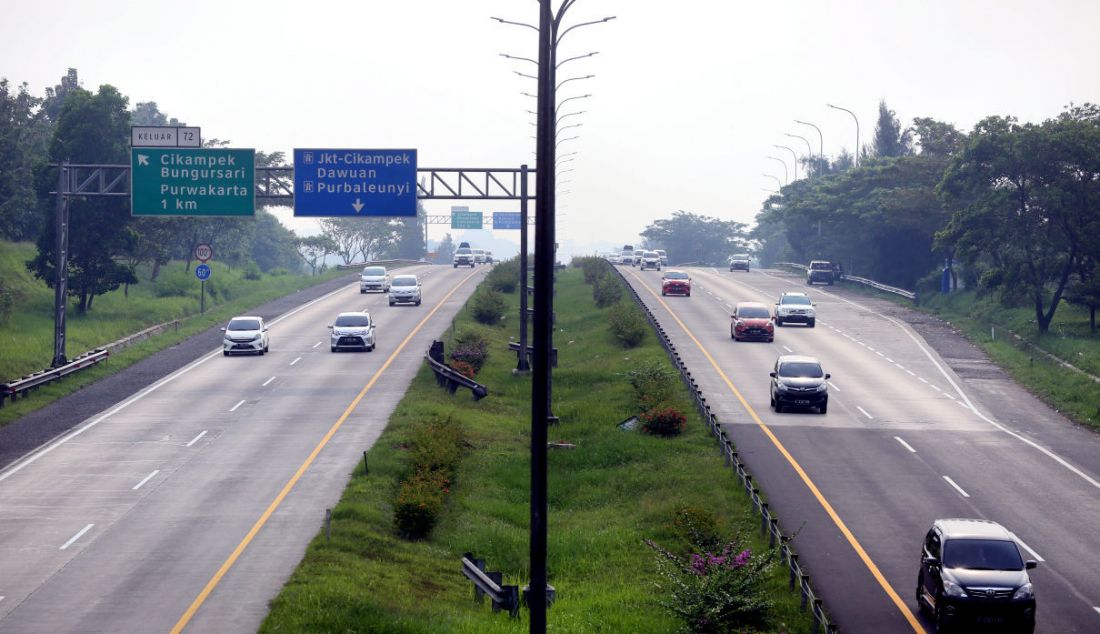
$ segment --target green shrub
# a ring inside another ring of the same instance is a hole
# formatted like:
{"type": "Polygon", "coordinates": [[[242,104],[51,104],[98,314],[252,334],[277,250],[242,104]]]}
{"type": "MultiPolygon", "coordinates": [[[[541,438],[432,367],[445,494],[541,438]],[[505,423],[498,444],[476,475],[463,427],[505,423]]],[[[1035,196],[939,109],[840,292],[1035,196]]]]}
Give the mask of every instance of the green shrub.
{"type": "Polygon", "coordinates": [[[616,303],[609,312],[608,317],[613,335],[624,347],[631,348],[640,344],[644,337],[649,325],[641,311],[632,301],[626,300],[616,303]]]}
{"type": "Polygon", "coordinates": [[[290,274],[289,270],[283,267],[272,268],[268,273],[268,275],[273,276],[285,276],[290,274]]]}
{"type": "Polygon", "coordinates": [[[420,424],[414,430],[411,440],[410,463],[416,472],[431,471],[442,472],[449,480],[457,466],[462,454],[463,433],[460,423],[451,417],[440,420],[435,420],[420,424]]]}
{"type": "Polygon", "coordinates": [[[476,378],[476,370],[473,365],[465,361],[457,360],[451,363],[450,367],[457,372],[467,378],[472,379],[476,378]]]}
{"type": "Polygon", "coordinates": [[[676,385],[676,373],[663,362],[649,362],[637,366],[628,373],[629,379],[635,393],[635,401],[638,407],[638,411],[646,411],[667,403],[672,398],[676,385]]]}
{"type": "Polygon", "coordinates": [[[722,549],[722,534],[718,518],[712,511],[701,507],[685,506],[677,509],[672,523],[674,531],[688,546],[697,550],[709,551],[714,552],[722,549]]]}
{"type": "Polygon", "coordinates": [[[516,257],[496,264],[491,271],[486,277],[486,282],[490,288],[496,291],[504,293],[514,293],[519,285],[520,268],[518,256],[516,257]]]}
{"type": "Polygon", "coordinates": [[[574,258],[570,266],[582,268],[584,275],[584,280],[586,284],[593,284],[600,275],[608,271],[609,264],[604,258],[591,256],[574,258]]]}
{"type": "Polygon", "coordinates": [[[154,293],[157,297],[166,297],[177,296],[182,297],[197,296],[200,285],[193,272],[189,272],[173,268],[161,272],[153,289],[154,293]]]}
{"type": "Polygon", "coordinates": [[[659,407],[644,412],[638,417],[644,432],[662,436],[676,436],[682,432],[686,424],[686,416],[680,411],[671,407],[659,407]]]}
{"type": "Polygon", "coordinates": [[[444,502],[444,496],[449,490],[449,483],[446,477],[438,472],[418,472],[402,483],[396,498],[394,508],[395,527],[402,536],[409,539],[421,539],[427,536],[438,521],[444,502]]]}
{"type": "Polygon", "coordinates": [[[498,323],[505,310],[505,304],[503,299],[499,293],[491,290],[480,290],[470,299],[470,306],[474,319],[478,322],[487,325],[494,325],[498,323]]]}
{"type": "Polygon", "coordinates": [[[607,270],[594,278],[593,287],[593,299],[598,307],[603,308],[613,305],[620,301],[624,295],[624,291],[621,280],[615,273],[609,270],[607,270]]]}
{"type": "Polygon", "coordinates": [[[451,357],[454,362],[461,362],[469,364],[476,373],[480,370],[488,355],[489,344],[487,338],[478,331],[465,331],[455,336],[451,357]]]}
{"type": "Polygon", "coordinates": [[[10,317],[12,310],[17,302],[16,294],[14,290],[5,286],[3,279],[0,279],[0,320],[7,321],[10,317]]]}
{"type": "Polygon", "coordinates": [[[242,275],[243,279],[257,281],[262,279],[262,273],[259,267],[255,262],[249,261],[244,265],[242,275]]]}

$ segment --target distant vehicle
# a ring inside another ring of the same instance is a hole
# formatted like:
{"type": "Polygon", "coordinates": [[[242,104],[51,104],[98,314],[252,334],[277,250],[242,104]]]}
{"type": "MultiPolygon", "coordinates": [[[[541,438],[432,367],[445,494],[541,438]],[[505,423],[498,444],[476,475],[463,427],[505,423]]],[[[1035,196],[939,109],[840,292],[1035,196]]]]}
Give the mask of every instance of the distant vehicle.
{"type": "Polygon", "coordinates": [[[736,254],[730,257],[729,271],[742,270],[749,272],[750,270],[750,255],[746,254],[736,254]]]}
{"type": "Polygon", "coordinates": [[[810,262],[807,272],[807,284],[812,285],[816,283],[825,283],[829,285],[834,285],[834,265],[828,261],[815,260],[810,262]]]}
{"type": "Polygon", "coordinates": [[[605,256],[608,262],[612,264],[621,264],[621,254],[617,253],[610,253],[605,256]]]}
{"type": "Polygon", "coordinates": [[[673,295],[682,295],[689,298],[691,294],[691,279],[689,275],[682,271],[668,270],[662,278],[662,296],[673,295]]]}
{"type": "Polygon", "coordinates": [[[393,306],[397,303],[412,303],[419,306],[422,300],[421,286],[416,275],[398,275],[393,278],[388,299],[389,306],[393,306]]]}
{"type": "Polygon", "coordinates": [[[459,247],[455,252],[453,259],[453,268],[457,268],[459,266],[469,266],[472,268],[475,266],[473,250],[468,247],[459,247]]]}
{"type": "Polygon", "coordinates": [[[827,380],[831,378],[830,374],[824,372],[818,359],[810,356],[792,355],[781,355],[777,360],[771,373],[770,402],[776,413],[782,413],[786,407],[816,407],[821,415],[827,413],[828,391],[827,380]]]}
{"type": "Polygon", "coordinates": [[[792,323],[803,323],[811,328],[815,327],[816,317],[813,303],[805,293],[789,291],[782,294],[775,306],[775,326],[780,327],[792,323]]]}
{"type": "Polygon", "coordinates": [[[474,261],[475,264],[482,264],[486,263],[485,251],[482,249],[473,248],[475,249],[472,249],[474,261]]]}
{"type": "Polygon", "coordinates": [[[998,523],[982,519],[939,519],[934,522],[924,539],[916,595],[919,610],[930,612],[938,633],[950,629],[964,632],[991,625],[1029,634],[1034,631],[1036,603],[1033,587],[1027,571],[1037,567],[1037,561],[1023,559],[1015,536],[998,523]]]}
{"type": "Polygon", "coordinates": [[[731,326],[730,330],[731,338],[737,341],[752,339],[774,342],[774,328],[769,310],[765,304],[756,302],[739,302],[735,307],[731,317],[731,326]]]}
{"type": "Polygon", "coordinates": [[[239,316],[231,319],[226,327],[220,329],[224,333],[223,340],[223,356],[229,356],[235,353],[254,353],[261,356],[269,351],[269,338],[268,329],[262,317],[256,316],[239,316]]]}
{"type": "Polygon", "coordinates": [[[361,311],[340,313],[333,324],[327,327],[331,330],[330,341],[330,352],[336,352],[341,349],[351,348],[356,349],[364,349],[369,352],[375,349],[375,327],[368,312],[361,311]]]}
{"type": "Polygon", "coordinates": [[[634,250],[633,255],[632,266],[641,266],[642,254],[645,252],[640,250],[634,250]]]}
{"type": "Polygon", "coordinates": [[[655,249],[655,251],[660,257],[662,267],[663,266],[667,266],[668,262],[666,251],[662,249],[655,249]]]}
{"type": "Polygon", "coordinates": [[[634,261],[633,251],[623,251],[620,256],[620,264],[628,264],[632,266],[634,261]]]}
{"type": "Polygon", "coordinates": [[[486,250],[485,253],[485,259],[487,264],[492,264],[494,263],[494,259],[491,251],[486,250]]]}
{"type": "Polygon", "coordinates": [[[373,291],[385,293],[389,291],[390,279],[385,266],[366,266],[361,273],[360,286],[360,290],[361,294],[373,291]]]}
{"type": "Polygon", "coordinates": [[[661,260],[659,254],[654,251],[641,251],[639,257],[639,265],[642,271],[650,267],[650,269],[661,270],[661,260]]]}
{"type": "Polygon", "coordinates": [[[469,242],[465,241],[459,243],[458,247],[461,248],[471,248],[469,242]]]}

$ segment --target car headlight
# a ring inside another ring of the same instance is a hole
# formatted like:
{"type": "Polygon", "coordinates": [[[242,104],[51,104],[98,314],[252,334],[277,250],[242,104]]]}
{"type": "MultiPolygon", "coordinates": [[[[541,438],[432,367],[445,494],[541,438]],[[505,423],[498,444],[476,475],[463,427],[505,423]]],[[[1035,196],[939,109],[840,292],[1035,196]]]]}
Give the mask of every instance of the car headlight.
{"type": "Polygon", "coordinates": [[[777,389],[780,391],[786,391],[789,389],[787,385],[781,382],[777,384],[777,389]]]}
{"type": "Polygon", "coordinates": [[[252,339],[254,341],[258,341],[262,340],[262,333],[257,333],[259,334],[254,335],[252,339]]]}
{"type": "Polygon", "coordinates": [[[949,597],[964,598],[968,596],[963,588],[954,582],[944,579],[943,582],[943,591],[944,595],[949,597]]]}
{"type": "Polygon", "coordinates": [[[1031,583],[1027,583],[1017,589],[1013,596],[1013,600],[1025,600],[1034,598],[1033,587],[1031,583]]]}
{"type": "Polygon", "coordinates": [[[824,383],[818,386],[817,385],[816,391],[819,392],[823,392],[827,390],[827,384],[824,383]]]}

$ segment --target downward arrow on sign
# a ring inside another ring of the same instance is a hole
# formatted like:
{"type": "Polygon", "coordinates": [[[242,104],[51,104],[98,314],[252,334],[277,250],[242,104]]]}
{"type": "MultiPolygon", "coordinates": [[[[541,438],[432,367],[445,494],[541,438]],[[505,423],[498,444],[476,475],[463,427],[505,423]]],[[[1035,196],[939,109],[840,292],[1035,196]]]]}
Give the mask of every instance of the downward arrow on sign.
{"type": "Polygon", "coordinates": [[[139,154],[137,156],[139,166],[148,166],[148,156],[139,154]]]}
{"type": "Polygon", "coordinates": [[[364,206],[361,202],[359,198],[357,198],[355,202],[352,205],[356,212],[357,213],[361,212],[361,211],[364,206]]]}

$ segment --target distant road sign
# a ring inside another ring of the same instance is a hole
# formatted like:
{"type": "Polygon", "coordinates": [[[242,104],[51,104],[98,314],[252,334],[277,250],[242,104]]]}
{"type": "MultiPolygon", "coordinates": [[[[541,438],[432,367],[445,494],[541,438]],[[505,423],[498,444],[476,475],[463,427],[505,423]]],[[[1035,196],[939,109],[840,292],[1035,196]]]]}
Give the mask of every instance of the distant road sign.
{"type": "Polygon", "coordinates": [[[492,222],[494,230],[517,230],[521,229],[521,216],[520,212],[493,212],[492,222]]]}
{"type": "Polygon", "coordinates": [[[131,147],[190,147],[197,148],[201,147],[201,131],[199,127],[174,126],[131,126],[131,147]]]}
{"type": "Polygon", "coordinates": [[[201,262],[205,263],[213,257],[213,250],[210,244],[203,243],[195,245],[193,252],[194,257],[201,262]]]}
{"type": "Polygon", "coordinates": [[[457,211],[452,211],[451,216],[451,229],[483,229],[483,216],[482,212],[457,211]]]}
{"type": "Polygon", "coordinates": [[[195,275],[199,280],[204,281],[210,278],[212,270],[210,266],[206,264],[201,264],[195,267],[195,275]]]}
{"type": "Polygon", "coordinates": [[[254,165],[255,153],[254,149],[225,149],[131,148],[131,208],[133,216],[253,216],[255,212],[254,165]]]}
{"type": "Polygon", "coordinates": [[[417,193],[416,173],[417,151],[412,149],[294,149],[294,216],[299,217],[415,217],[417,213],[416,197],[417,193]]]}

